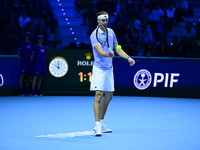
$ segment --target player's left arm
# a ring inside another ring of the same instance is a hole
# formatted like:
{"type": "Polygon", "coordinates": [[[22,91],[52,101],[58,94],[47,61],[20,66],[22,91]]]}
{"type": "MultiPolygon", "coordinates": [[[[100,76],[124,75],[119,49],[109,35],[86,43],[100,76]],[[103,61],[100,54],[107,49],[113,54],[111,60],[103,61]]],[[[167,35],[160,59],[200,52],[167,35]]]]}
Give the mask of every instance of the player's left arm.
{"type": "Polygon", "coordinates": [[[134,59],[133,59],[122,50],[124,49],[117,50],[116,47],[118,44],[117,42],[115,45],[114,43],[114,48],[117,54],[126,59],[127,59],[130,64],[130,66],[133,66],[135,63],[134,59]]]}

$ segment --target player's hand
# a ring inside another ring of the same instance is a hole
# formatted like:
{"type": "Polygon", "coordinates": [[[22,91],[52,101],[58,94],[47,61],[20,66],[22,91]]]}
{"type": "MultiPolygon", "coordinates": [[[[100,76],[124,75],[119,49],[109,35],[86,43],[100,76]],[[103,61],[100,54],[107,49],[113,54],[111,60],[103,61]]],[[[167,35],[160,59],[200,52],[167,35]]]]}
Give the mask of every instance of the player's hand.
{"type": "Polygon", "coordinates": [[[130,64],[130,66],[133,66],[135,63],[134,59],[133,59],[129,57],[128,59],[127,59],[130,64]]]}
{"type": "Polygon", "coordinates": [[[109,57],[114,57],[115,55],[114,56],[114,51],[108,53],[109,55],[109,57]]]}

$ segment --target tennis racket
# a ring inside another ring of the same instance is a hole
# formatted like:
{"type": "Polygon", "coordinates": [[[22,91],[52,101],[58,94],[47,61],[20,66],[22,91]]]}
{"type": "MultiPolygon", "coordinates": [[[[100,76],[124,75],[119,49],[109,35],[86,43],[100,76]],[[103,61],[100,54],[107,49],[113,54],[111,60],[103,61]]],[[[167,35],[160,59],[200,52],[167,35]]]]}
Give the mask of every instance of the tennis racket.
{"type": "Polygon", "coordinates": [[[107,46],[110,53],[111,51],[112,53],[111,47],[110,49],[108,38],[108,32],[107,27],[102,24],[98,25],[98,26],[96,30],[96,35],[97,41],[103,46],[101,47],[106,46],[107,46]],[[100,30],[104,31],[105,34],[101,34],[101,31],[100,30]]]}

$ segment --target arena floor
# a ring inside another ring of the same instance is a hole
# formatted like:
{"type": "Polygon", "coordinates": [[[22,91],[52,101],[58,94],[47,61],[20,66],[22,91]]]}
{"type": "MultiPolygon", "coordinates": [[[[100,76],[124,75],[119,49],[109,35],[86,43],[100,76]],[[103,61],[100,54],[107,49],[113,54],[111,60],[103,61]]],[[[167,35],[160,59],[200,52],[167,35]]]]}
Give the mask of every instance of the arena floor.
{"type": "Polygon", "coordinates": [[[94,134],[93,129],[95,125],[93,111],[93,96],[54,96],[32,97],[22,97],[13,96],[9,97],[0,97],[0,150],[200,150],[200,99],[194,99],[172,98],[115,96],[114,97],[110,104],[104,121],[106,126],[114,131],[111,133],[106,133],[99,137],[95,137],[94,134]]]}

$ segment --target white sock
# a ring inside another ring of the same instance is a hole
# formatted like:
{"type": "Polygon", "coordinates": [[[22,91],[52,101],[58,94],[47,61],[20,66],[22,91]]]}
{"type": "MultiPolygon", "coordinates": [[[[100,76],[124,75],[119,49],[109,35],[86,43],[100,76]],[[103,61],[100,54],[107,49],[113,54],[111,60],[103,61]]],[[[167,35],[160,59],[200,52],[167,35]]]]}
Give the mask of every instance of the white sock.
{"type": "Polygon", "coordinates": [[[98,121],[96,121],[96,126],[99,125],[100,125],[102,124],[98,121]]]}
{"type": "Polygon", "coordinates": [[[101,126],[102,125],[104,124],[104,120],[102,119],[100,119],[101,126]]]}

